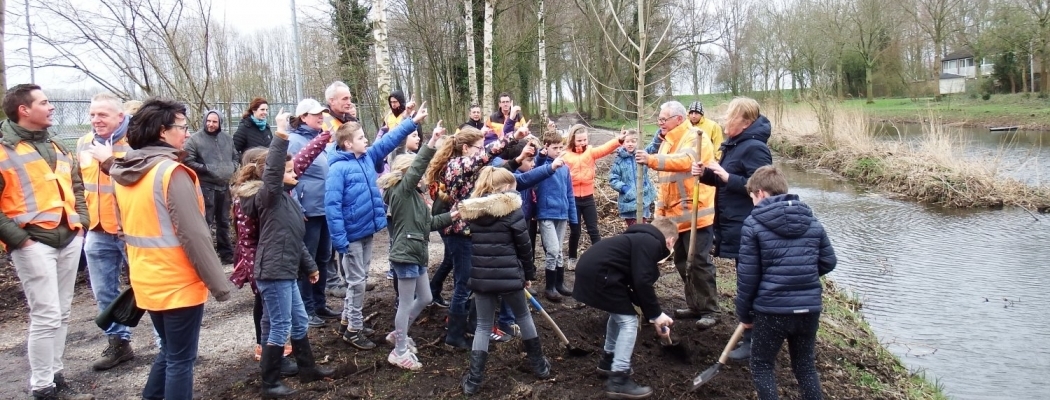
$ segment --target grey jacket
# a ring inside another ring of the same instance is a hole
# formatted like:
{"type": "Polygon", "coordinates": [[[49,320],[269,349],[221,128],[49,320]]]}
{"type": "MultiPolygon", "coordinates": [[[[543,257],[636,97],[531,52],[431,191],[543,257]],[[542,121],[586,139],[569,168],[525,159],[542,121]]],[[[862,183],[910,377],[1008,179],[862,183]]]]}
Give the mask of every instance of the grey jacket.
{"type": "Polygon", "coordinates": [[[220,126],[219,131],[214,133],[207,133],[203,122],[202,129],[193,135],[184,145],[184,149],[187,153],[184,164],[197,172],[202,188],[217,189],[228,189],[230,180],[237,168],[237,153],[234,147],[232,137],[228,134],[222,131],[222,117],[217,111],[211,110],[205,113],[205,122],[208,115],[213,113],[219,116],[220,126]]]}

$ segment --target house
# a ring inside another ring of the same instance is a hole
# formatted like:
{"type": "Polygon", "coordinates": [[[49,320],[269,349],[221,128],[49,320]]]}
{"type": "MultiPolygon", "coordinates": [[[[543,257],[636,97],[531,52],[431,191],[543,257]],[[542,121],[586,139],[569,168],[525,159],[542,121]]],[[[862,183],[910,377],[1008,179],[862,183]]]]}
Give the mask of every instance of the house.
{"type": "Polygon", "coordinates": [[[939,94],[947,94],[964,93],[966,89],[966,78],[965,76],[948,73],[941,73],[939,78],[939,94]]]}
{"type": "MultiPolygon", "coordinates": [[[[939,82],[939,93],[944,94],[961,93],[965,92],[966,84],[966,80],[976,78],[976,68],[973,54],[968,50],[959,50],[944,56],[941,62],[941,72],[939,82]]],[[[986,76],[991,75],[994,66],[985,59],[981,59],[981,75],[986,76]]]]}

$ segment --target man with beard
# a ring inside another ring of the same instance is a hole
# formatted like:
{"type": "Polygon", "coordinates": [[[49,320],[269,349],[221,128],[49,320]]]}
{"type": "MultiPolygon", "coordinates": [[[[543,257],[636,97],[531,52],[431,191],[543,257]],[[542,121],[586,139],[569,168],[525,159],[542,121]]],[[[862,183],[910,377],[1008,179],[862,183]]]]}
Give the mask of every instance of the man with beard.
{"type": "Polygon", "coordinates": [[[205,113],[202,129],[185,142],[184,149],[187,153],[183,163],[197,173],[205,203],[205,214],[207,222],[214,226],[216,250],[223,264],[233,264],[233,249],[229,233],[231,202],[229,190],[230,180],[237,168],[237,153],[233,144],[232,136],[223,132],[221,118],[218,111],[210,110],[205,113]]]}

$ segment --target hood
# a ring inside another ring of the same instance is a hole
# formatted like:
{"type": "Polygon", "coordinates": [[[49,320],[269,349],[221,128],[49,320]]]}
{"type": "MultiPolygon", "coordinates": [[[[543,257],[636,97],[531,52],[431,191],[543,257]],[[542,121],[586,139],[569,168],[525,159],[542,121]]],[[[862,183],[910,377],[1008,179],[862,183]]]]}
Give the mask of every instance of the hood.
{"type": "Polygon", "coordinates": [[[233,189],[234,195],[242,198],[251,197],[258,193],[262,186],[262,180],[251,180],[245,182],[238,186],[233,189]]]}
{"type": "MultiPolygon", "coordinates": [[[[650,224],[634,224],[623,233],[629,235],[635,234],[651,236],[658,240],[661,244],[665,243],[666,238],[660,230],[650,224]]],[[[665,258],[670,254],[670,250],[664,244],[660,249],[659,258],[665,258]]]]}
{"type": "Polygon", "coordinates": [[[389,100],[391,97],[397,99],[399,102],[399,107],[395,109],[396,108],[391,108],[391,111],[395,117],[399,117],[406,109],[406,101],[405,96],[402,91],[398,90],[394,90],[388,97],[388,107],[389,105],[389,100]]]}
{"type": "Polygon", "coordinates": [[[763,115],[759,115],[758,119],[746,128],[737,136],[731,139],[727,139],[727,142],[731,142],[733,144],[752,139],[761,141],[763,143],[767,143],[771,135],[771,122],[763,115]]]}
{"type": "Polygon", "coordinates": [[[296,134],[307,138],[312,139],[322,132],[320,130],[316,130],[303,123],[297,128],[292,129],[291,134],[296,134]]]}
{"type": "Polygon", "coordinates": [[[22,140],[31,141],[41,141],[48,138],[50,136],[47,130],[37,131],[32,131],[25,128],[10,120],[0,121],[0,134],[4,143],[13,148],[22,140]]]}
{"type": "Polygon", "coordinates": [[[216,115],[219,121],[219,128],[217,132],[208,134],[216,134],[222,132],[224,124],[223,120],[222,115],[219,111],[215,110],[209,110],[203,114],[202,120],[201,131],[208,133],[206,130],[206,123],[208,115],[212,114],[216,115]]]}
{"type": "Polygon", "coordinates": [[[358,158],[353,152],[349,152],[333,147],[328,153],[328,165],[331,166],[338,162],[357,160],[358,158]]]}
{"type": "Polygon", "coordinates": [[[126,153],[125,157],[115,159],[110,170],[110,174],[114,181],[121,185],[128,186],[135,184],[158,163],[165,160],[178,161],[180,157],[180,150],[169,146],[151,145],[136,150],[132,150],[126,153]]]}
{"type": "Polygon", "coordinates": [[[807,205],[800,201],[798,196],[793,194],[785,194],[766,198],[759,202],[751,212],[753,218],[768,229],[783,237],[794,238],[803,235],[809,228],[814,218],[811,210],[807,205]]]}
{"type": "Polygon", "coordinates": [[[461,217],[466,220],[473,220],[496,219],[508,215],[522,206],[522,200],[519,193],[515,191],[509,191],[487,195],[480,198],[470,198],[460,201],[458,207],[461,217]]]}
{"type": "Polygon", "coordinates": [[[634,152],[629,152],[624,148],[622,146],[616,149],[616,156],[619,158],[628,158],[633,159],[635,156],[634,152]]]}
{"type": "Polygon", "coordinates": [[[477,120],[469,119],[468,120],[468,121],[461,125],[460,128],[464,127],[465,126],[470,126],[479,130],[483,129],[484,125],[484,123],[482,119],[477,120]]]}

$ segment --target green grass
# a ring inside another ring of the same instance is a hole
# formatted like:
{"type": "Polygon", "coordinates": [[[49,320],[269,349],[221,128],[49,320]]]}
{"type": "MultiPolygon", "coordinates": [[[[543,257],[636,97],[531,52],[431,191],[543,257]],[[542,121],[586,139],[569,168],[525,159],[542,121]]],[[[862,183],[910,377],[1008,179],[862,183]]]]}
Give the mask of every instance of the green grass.
{"type": "MultiPolygon", "coordinates": [[[[613,130],[618,130],[622,127],[629,129],[633,129],[637,127],[637,121],[629,121],[618,119],[599,119],[588,121],[593,126],[613,130]]],[[[643,126],[644,137],[648,139],[659,129],[655,121],[647,121],[643,126]]]]}
{"type": "Polygon", "coordinates": [[[946,123],[958,123],[976,126],[1005,126],[1022,125],[1037,129],[1050,129],[1050,100],[1022,94],[993,94],[988,101],[962,94],[943,97],[941,101],[936,101],[932,98],[911,99],[907,98],[886,98],[876,99],[873,104],[867,104],[864,99],[848,100],[842,103],[847,107],[860,109],[875,118],[915,122],[924,120],[933,116],[941,119],[946,123]]]}

